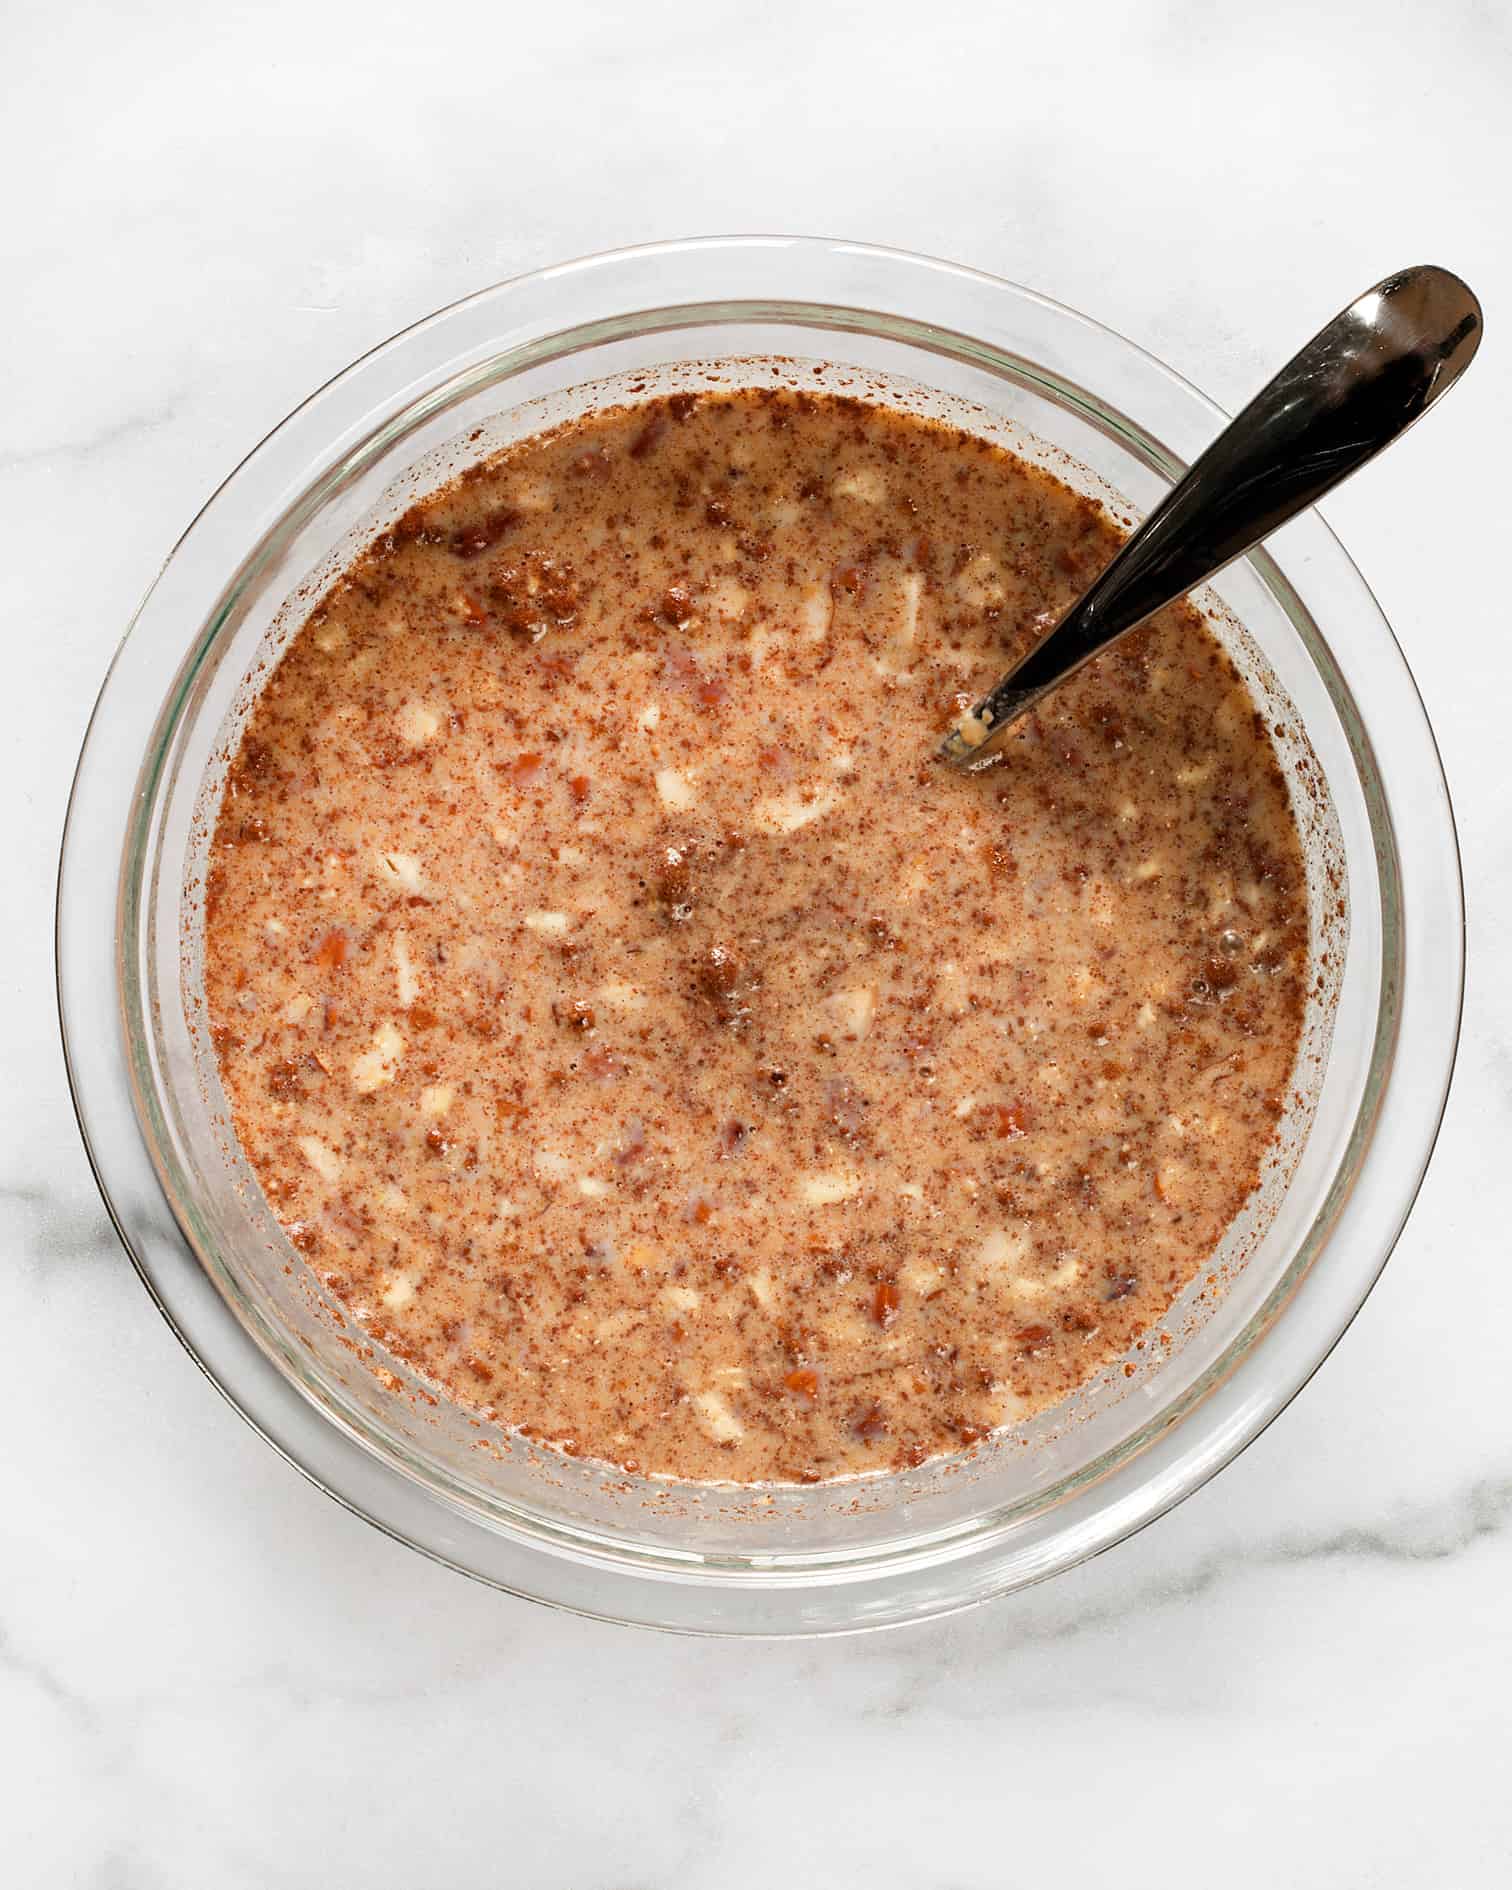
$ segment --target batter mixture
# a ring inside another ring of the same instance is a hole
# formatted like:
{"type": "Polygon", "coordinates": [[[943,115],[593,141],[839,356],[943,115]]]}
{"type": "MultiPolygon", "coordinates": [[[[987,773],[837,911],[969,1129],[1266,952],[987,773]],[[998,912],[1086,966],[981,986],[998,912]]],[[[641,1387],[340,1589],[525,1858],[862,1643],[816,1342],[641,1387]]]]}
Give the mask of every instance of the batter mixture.
{"type": "Polygon", "coordinates": [[[1169,611],[1087,668],[1014,733],[999,766],[965,779],[929,759],[942,730],[1114,553],[1120,534],[1098,506],[990,443],[896,411],[826,394],[720,391],[625,406],[516,446],[408,513],[329,589],[264,689],[228,777],[208,878],[207,981],[216,1048],[239,1139],[288,1237],[372,1336],[465,1405],[568,1451],[679,1478],[810,1482],[947,1453],[1060,1398],[1154,1327],[1257,1183],[1298,1046],[1309,938],[1299,842],[1267,728],[1224,653],[1186,605],[1169,611]]]}

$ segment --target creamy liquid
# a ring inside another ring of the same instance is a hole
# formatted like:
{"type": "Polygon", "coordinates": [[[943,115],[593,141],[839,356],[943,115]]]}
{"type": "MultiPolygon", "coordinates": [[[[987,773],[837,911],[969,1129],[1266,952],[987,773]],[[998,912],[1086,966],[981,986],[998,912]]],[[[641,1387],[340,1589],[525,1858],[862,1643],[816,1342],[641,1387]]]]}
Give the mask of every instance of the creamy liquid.
{"type": "Polygon", "coordinates": [[[999,766],[964,779],[930,761],[940,731],[1115,551],[1119,533],[1098,506],[989,443],[894,411],[825,395],[714,392],[619,409],[517,446],[409,513],[332,585],[263,691],[229,775],[209,873],[206,975],[216,1046],[240,1141],[290,1239],[371,1334],[465,1405],[573,1452],[681,1478],[806,1481],[923,1461],[1056,1401],[1156,1326],[1256,1184],[1297,1050],[1308,950],[1301,852],[1269,732],[1223,651],[1184,605],[1109,651],[1014,731],[999,766]]]}

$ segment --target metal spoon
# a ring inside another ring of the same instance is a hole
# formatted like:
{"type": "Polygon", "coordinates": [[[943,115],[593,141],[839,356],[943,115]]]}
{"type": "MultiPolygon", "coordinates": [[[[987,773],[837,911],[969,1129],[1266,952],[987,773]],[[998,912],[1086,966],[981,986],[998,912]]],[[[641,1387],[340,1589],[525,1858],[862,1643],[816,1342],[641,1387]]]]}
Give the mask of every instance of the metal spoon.
{"type": "Polygon", "coordinates": [[[1207,581],[1394,441],[1457,380],[1476,353],[1484,326],[1479,301],[1465,283],[1445,269],[1422,265],[1385,278],[1324,327],[1221,433],[1092,584],[1025,657],[958,721],[937,752],[945,762],[968,771],[988,765],[1010,724],[1104,648],[1171,602],[1207,581]]]}

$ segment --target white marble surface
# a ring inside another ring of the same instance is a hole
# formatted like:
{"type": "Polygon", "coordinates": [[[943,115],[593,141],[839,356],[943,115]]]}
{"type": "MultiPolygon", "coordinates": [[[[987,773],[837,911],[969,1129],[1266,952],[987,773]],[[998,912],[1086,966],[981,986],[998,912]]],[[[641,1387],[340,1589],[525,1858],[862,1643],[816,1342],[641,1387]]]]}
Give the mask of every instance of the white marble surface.
{"type": "Polygon", "coordinates": [[[1503,524],[1512,270],[1506,227],[1512,27],[1497,0],[1220,7],[1183,0],[1055,7],[556,4],[96,6],[19,0],[7,9],[0,122],[7,193],[0,505],[3,528],[6,857],[0,1158],[0,1408],[0,1881],[117,1890],[350,1884],[640,1890],[787,1885],[946,1890],[1071,1884],[1396,1887],[1505,1884],[1512,1861],[1507,1702],[1512,1692],[1512,1242],[1511,794],[1502,721],[1512,703],[1503,524]],[[694,1644],[560,1618],[440,1572],[318,1496],[239,1423],[177,1347],[111,1239],[75,1136],[52,1015],[49,907],[65,789],[91,698],[120,629],[179,529],[241,453],[313,385],[414,316],[504,274],[614,242],[729,228],[808,228],[921,247],[1007,274],[1100,315],[1232,404],[1342,299],[1402,261],[1445,260],[1481,288],[1492,335],[1464,392],[1327,509],[1396,624],[1437,723],[1461,818],[1473,923],[1468,1029],[1443,1143],[1410,1230],[1366,1311],[1315,1383],[1240,1463],[1143,1537],[1042,1590],[927,1629],[812,1646],[694,1644]]]}

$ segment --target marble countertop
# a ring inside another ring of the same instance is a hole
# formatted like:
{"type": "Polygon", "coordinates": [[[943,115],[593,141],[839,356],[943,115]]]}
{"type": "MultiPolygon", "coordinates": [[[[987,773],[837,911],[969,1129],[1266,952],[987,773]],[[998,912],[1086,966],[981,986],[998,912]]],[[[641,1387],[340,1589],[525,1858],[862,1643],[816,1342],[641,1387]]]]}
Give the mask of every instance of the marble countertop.
{"type": "Polygon", "coordinates": [[[0,1505],[0,1831],[10,1884],[135,1890],[516,1884],[548,1890],[751,1890],[773,1884],[925,1890],[1072,1884],[1397,1887],[1504,1884],[1512,1865],[1507,1759],[1512,1657],[1512,1453],[1507,1361],[1512,1315],[1512,799],[1503,726],[1512,691],[1504,581],[1482,582],[1478,546],[1502,552],[1512,262],[1506,231],[1512,24],[1485,0],[1417,6],[1284,0],[1262,11],[1143,0],[1026,12],[965,3],[714,6],[390,9],[342,5],[22,4],[9,10],[0,133],[8,193],[0,516],[6,521],[3,786],[12,821],[0,987],[6,1054],[0,1094],[0,1330],[6,1341],[0,1505]],[[963,1618],[877,1637],[802,1645],[693,1643],[568,1619],[471,1585],[389,1541],[307,1486],[230,1412],[179,1348],[112,1239],[75,1134],[53,1019],[50,908],[65,793],[89,706],[118,634],[182,526],[251,443],[350,358],[429,309],[514,271],[615,243],[737,227],[842,233],[958,257],[1096,313],[1233,406],[1334,306],[1402,262],[1443,260],[1480,288],[1491,334],[1465,392],[1325,508],[1394,622],[1436,722],[1460,816],[1473,929],[1466,1033],[1442,1144],[1408,1233],[1365,1311],[1311,1387],[1242,1459],[1174,1514],[1090,1567],[963,1618]]]}

